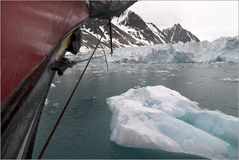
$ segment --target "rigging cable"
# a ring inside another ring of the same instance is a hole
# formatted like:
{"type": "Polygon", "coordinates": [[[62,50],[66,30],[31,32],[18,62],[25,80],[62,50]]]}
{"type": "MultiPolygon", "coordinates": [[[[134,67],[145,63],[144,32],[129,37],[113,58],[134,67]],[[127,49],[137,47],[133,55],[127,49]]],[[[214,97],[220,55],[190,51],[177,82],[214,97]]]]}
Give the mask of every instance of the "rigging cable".
{"type": "Polygon", "coordinates": [[[103,33],[102,31],[102,34],[90,57],[85,67],[84,68],[84,69],[77,82],[74,88],[65,105],[64,108],[61,113],[52,129],[45,143],[44,144],[43,148],[42,148],[40,153],[38,157],[38,159],[42,159],[42,157],[52,137],[56,129],[59,124],[59,123],[63,116],[73,96],[83,76],[90,62],[94,55],[96,50],[97,50],[98,46],[99,45],[102,38],[104,34],[105,30],[106,31],[105,29],[103,33]]]}
{"type": "Polygon", "coordinates": [[[107,71],[109,71],[108,66],[107,57],[104,49],[101,43],[100,45],[103,51],[105,59],[105,62],[107,67],[107,71]]]}
{"type": "Polygon", "coordinates": [[[112,36],[112,27],[111,18],[108,19],[109,23],[109,27],[110,41],[110,45],[111,53],[110,53],[112,57],[113,53],[113,49],[112,36]]]}
{"type": "MultiPolygon", "coordinates": [[[[107,71],[109,71],[108,67],[109,68],[108,66],[107,57],[104,49],[101,43],[99,44],[102,49],[102,50],[104,54],[102,57],[104,56],[105,58],[105,62],[107,67],[107,71]]],[[[94,30],[97,31],[97,30],[94,24],[94,30]]],[[[96,35],[98,40],[98,38],[99,38],[97,33],[96,35]]],[[[100,31],[102,34],[101,28],[100,31]]],[[[109,21],[108,24],[106,25],[109,25],[109,21]]],[[[99,57],[101,57],[100,55],[99,57]]],[[[95,23],[96,23],[96,22],[95,21],[95,23]]],[[[106,29],[106,26],[105,27],[106,29]]]]}
{"type": "MultiPolygon", "coordinates": [[[[82,62],[87,61],[91,58],[87,58],[87,59],[78,60],[76,61],[71,61],[76,64],[82,62]]],[[[101,56],[97,56],[90,59],[96,59],[101,58],[106,56],[102,55],[101,56]]]]}

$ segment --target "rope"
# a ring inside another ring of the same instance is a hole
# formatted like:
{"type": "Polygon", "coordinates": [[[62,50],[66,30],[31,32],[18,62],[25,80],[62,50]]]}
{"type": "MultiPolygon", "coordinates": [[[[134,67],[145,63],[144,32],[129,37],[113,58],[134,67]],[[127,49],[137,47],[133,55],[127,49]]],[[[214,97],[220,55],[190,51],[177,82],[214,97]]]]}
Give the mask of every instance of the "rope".
{"type": "Polygon", "coordinates": [[[108,66],[107,57],[104,49],[101,43],[100,45],[103,51],[105,59],[105,62],[107,67],[107,71],[109,71],[108,66]]]}
{"type": "MultiPolygon", "coordinates": [[[[108,67],[109,68],[108,66],[107,57],[104,49],[101,43],[100,42],[100,46],[102,49],[104,54],[106,66],[107,66],[107,71],[109,71],[108,67]]],[[[94,29],[96,32],[96,28],[94,24],[94,29]]],[[[96,34],[96,35],[98,39],[98,34],[96,34]]],[[[100,31],[102,34],[101,30],[100,28],[100,31]]],[[[95,23],[96,23],[96,22],[95,21],[95,23]]],[[[103,56],[102,55],[102,57],[103,57],[103,56]]]]}
{"type": "MultiPolygon", "coordinates": [[[[86,59],[84,59],[76,61],[72,61],[75,63],[78,63],[83,62],[89,60],[90,58],[86,59]]],[[[96,59],[101,58],[106,56],[102,55],[101,56],[97,56],[90,59],[92,59],[96,59]]]]}
{"type": "Polygon", "coordinates": [[[52,129],[42,149],[41,150],[40,155],[39,153],[38,159],[42,159],[42,157],[46,149],[49,144],[50,140],[51,140],[54,133],[56,129],[59,124],[59,123],[63,116],[73,96],[83,76],[92,58],[95,53],[95,52],[97,49],[104,34],[105,30],[104,31],[101,36],[89,59],[82,73],[73,90],[64,107],[64,108],[61,113],[52,129]]]}
{"type": "Polygon", "coordinates": [[[110,41],[110,46],[111,52],[110,53],[112,57],[113,54],[113,49],[112,36],[112,27],[111,18],[109,18],[109,27],[110,41]]]}

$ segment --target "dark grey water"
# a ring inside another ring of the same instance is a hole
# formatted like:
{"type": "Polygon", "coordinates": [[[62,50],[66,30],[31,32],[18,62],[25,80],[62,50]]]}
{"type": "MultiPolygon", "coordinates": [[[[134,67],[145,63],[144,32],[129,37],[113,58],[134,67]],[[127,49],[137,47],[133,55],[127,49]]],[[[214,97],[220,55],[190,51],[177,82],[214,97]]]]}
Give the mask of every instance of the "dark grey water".
{"type": "MultiPolygon", "coordinates": [[[[135,65],[125,64],[111,64],[109,73],[104,65],[100,64],[90,66],[72,100],[69,107],[62,120],[52,140],[45,153],[44,158],[139,158],[200,158],[196,156],[176,153],[172,153],[156,150],[140,149],[121,147],[110,141],[110,128],[111,114],[106,103],[105,98],[121,94],[131,88],[139,86],[156,85],[163,85],[179,92],[184,96],[199,103],[201,108],[205,108],[213,110],[219,110],[229,115],[238,116],[238,78],[239,64],[170,64],[161,65],[155,64],[139,64],[135,65]]],[[[45,139],[55,121],[64,105],[78,78],[81,71],[82,66],[78,66],[67,71],[64,76],[60,77],[56,76],[53,83],[57,86],[51,88],[48,96],[49,102],[44,109],[37,137],[33,157],[37,157],[45,139]]]]}

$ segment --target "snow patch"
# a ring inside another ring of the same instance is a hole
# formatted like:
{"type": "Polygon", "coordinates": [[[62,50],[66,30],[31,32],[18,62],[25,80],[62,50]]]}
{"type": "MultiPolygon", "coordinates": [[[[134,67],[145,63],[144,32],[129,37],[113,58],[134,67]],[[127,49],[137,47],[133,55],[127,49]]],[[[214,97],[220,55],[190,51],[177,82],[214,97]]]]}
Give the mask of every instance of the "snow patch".
{"type": "Polygon", "coordinates": [[[157,28],[155,28],[155,26],[153,24],[149,23],[147,23],[147,25],[154,34],[160,39],[163,44],[166,44],[165,40],[162,38],[163,36],[157,28]]]}

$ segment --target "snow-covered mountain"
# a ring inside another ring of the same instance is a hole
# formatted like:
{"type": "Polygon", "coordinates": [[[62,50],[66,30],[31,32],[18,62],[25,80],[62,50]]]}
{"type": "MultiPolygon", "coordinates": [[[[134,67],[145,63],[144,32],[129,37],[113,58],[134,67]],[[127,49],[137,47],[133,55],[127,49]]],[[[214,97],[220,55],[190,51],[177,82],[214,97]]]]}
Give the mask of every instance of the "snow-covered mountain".
{"type": "Polygon", "coordinates": [[[164,44],[152,45],[130,48],[121,48],[115,49],[113,56],[108,58],[108,61],[114,63],[203,63],[224,62],[228,62],[239,63],[239,36],[235,37],[228,37],[220,38],[211,42],[206,41],[198,42],[192,41],[194,42],[171,44],[164,44]]]}
{"type": "MultiPolygon", "coordinates": [[[[146,23],[140,16],[133,12],[127,9],[120,17],[116,17],[112,19],[112,27],[113,47],[116,48],[127,47],[131,47],[142,46],[152,44],[162,44],[173,43],[178,42],[175,40],[168,36],[168,32],[162,32],[157,26],[152,23],[146,23]]],[[[107,20],[88,20],[82,27],[83,39],[83,43],[86,48],[92,48],[96,45],[97,41],[97,37],[99,38],[102,33],[106,27],[106,32],[102,39],[102,44],[104,48],[109,48],[109,29],[107,25],[107,20]]],[[[181,39],[186,39],[185,43],[186,42],[194,40],[195,38],[187,39],[184,34],[181,33],[181,30],[176,29],[174,33],[176,35],[182,36],[181,39]]],[[[195,36],[191,34],[192,33],[187,31],[185,34],[192,35],[193,38],[195,36]]],[[[197,37],[195,41],[199,41],[197,37]]],[[[182,29],[183,31],[186,30],[182,29]]],[[[185,41],[180,40],[183,42],[185,41]]]]}
{"type": "Polygon", "coordinates": [[[199,42],[200,40],[193,34],[189,31],[188,31],[185,29],[178,23],[177,25],[176,23],[173,27],[169,28],[163,30],[163,34],[164,32],[170,40],[171,42],[175,42],[175,43],[179,42],[183,42],[184,43],[194,41],[199,42]]]}
{"type": "MultiPolygon", "coordinates": [[[[91,19],[93,20],[88,20],[87,23],[84,24],[82,29],[83,39],[83,45],[87,48],[95,48],[93,47],[97,44],[98,40],[104,31],[105,29],[105,32],[103,36],[101,41],[104,48],[109,48],[109,43],[110,39],[109,32],[109,27],[107,26],[108,22],[107,20],[95,20],[91,19]]],[[[139,41],[135,40],[133,37],[117,27],[116,25],[112,24],[112,35],[113,39],[112,40],[114,49],[115,48],[123,47],[132,46],[130,47],[137,46],[141,46],[144,44],[139,41]]]]}
{"type": "Polygon", "coordinates": [[[113,23],[122,30],[129,34],[135,39],[138,41],[142,42],[144,45],[151,44],[158,44],[162,43],[164,44],[169,43],[168,39],[165,34],[158,29],[154,24],[150,23],[146,23],[140,16],[133,12],[129,10],[125,11],[120,17],[117,17],[113,19],[113,23]]]}

